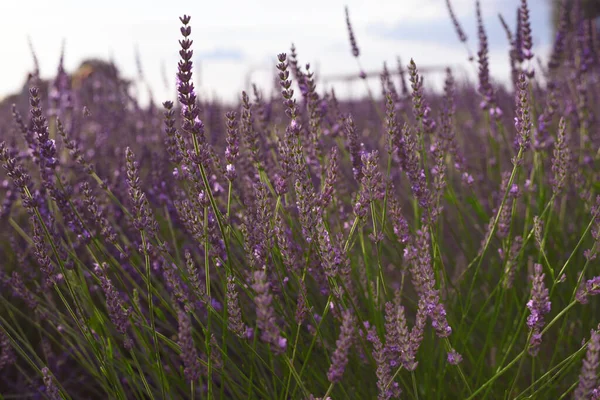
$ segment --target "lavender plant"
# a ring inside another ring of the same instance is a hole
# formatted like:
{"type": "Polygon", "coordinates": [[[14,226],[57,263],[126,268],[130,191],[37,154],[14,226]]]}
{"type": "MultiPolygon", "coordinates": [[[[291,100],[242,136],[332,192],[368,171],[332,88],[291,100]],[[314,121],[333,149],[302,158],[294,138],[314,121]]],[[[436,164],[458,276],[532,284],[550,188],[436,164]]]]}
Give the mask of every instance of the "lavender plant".
{"type": "MultiPolygon", "coordinates": [[[[0,106],[0,260],[0,397],[66,399],[393,399],[599,399],[600,275],[597,259],[600,243],[600,137],[595,130],[600,89],[599,39],[579,9],[564,2],[552,54],[535,70],[536,45],[527,0],[518,5],[516,31],[501,17],[509,42],[514,85],[506,89],[494,79],[481,3],[476,1],[479,82],[463,82],[448,68],[442,94],[430,90],[414,58],[397,68],[400,81],[385,67],[381,76],[381,96],[348,103],[318,85],[316,74],[295,47],[276,56],[278,93],[271,96],[254,85],[252,93],[241,92],[238,104],[223,104],[202,98],[194,87],[192,18],[181,16],[176,102],[141,105],[133,95],[132,86],[111,62],[91,61],[69,77],[61,61],[56,78],[45,83],[36,71],[22,100],[0,106]]],[[[445,1],[459,40],[469,47],[467,37],[449,1],[445,1]]],[[[359,58],[358,38],[345,9],[352,57],[359,58]]]]}

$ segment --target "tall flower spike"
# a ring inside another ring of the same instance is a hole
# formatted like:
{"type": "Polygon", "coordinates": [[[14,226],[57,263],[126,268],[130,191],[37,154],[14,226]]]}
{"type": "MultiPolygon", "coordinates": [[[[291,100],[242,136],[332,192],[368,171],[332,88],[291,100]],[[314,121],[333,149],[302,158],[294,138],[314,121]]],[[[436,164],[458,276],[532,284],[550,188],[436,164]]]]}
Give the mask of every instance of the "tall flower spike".
{"type": "Polygon", "coordinates": [[[321,210],[325,210],[332,200],[335,188],[335,183],[337,178],[338,172],[338,151],[337,147],[332,147],[330,154],[330,157],[328,165],[326,169],[326,177],[323,183],[321,191],[319,194],[318,203],[321,210]]]}
{"type": "Polygon", "coordinates": [[[0,330],[0,371],[5,368],[11,365],[16,361],[16,357],[10,341],[8,337],[0,330]]]}
{"type": "Polygon", "coordinates": [[[587,351],[585,359],[584,358],[579,378],[579,384],[574,394],[574,399],[579,400],[589,399],[593,394],[594,388],[597,383],[597,371],[600,360],[600,331],[592,330],[590,340],[587,346],[587,351]]]}
{"type": "Polygon", "coordinates": [[[537,355],[542,338],[541,331],[545,323],[544,320],[544,316],[550,312],[551,308],[548,291],[544,283],[544,275],[542,272],[543,269],[541,264],[534,264],[534,273],[532,280],[531,298],[527,304],[527,308],[530,310],[530,314],[527,319],[527,324],[531,331],[531,335],[528,352],[533,356],[537,355]]]}
{"type": "Polygon", "coordinates": [[[37,311],[38,302],[31,291],[26,287],[21,276],[17,271],[13,271],[10,279],[8,282],[14,296],[22,299],[29,308],[33,311],[37,311]]]}
{"type": "Polygon", "coordinates": [[[347,6],[345,8],[346,22],[348,30],[349,38],[351,46],[353,56],[356,58],[359,57],[360,52],[356,41],[351,23],[349,15],[349,10],[347,6]]]}
{"type": "Polygon", "coordinates": [[[331,358],[332,359],[330,367],[327,374],[328,380],[332,383],[337,383],[341,381],[348,361],[348,354],[353,342],[356,322],[355,318],[350,310],[344,310],[342,317],[342,324],[338,340],[336,342],[336,348],[331,358]]]}
{"type": "Polygon", "coordinates": [[[446,0],[446,5],[457,34],[461,42],[466,43],[467,41],[467,37],[458,20],[455,14],[451,5],[450,0],[446,0]]]}
{"type": "Polygon", "coordinates": [[[262,164],[259,155],[259,137],[254,125],[254,119],[252,107],[248,94],[244,91],[242,91],[242,100],[241,131],[252,157],[252,161],[257,165],[262,164]]]}
{"type": "Polygon", "coordinates": [[[45,393],[48,398],[52,400],[60,400],[61,398],[58,387],[56,386],[55,379],[48,368],[44,367],[41,371],[43,376],[43,380],[45,389],[45,393]]]}
{"type": "Polygon", "coordinates": [[[382,174],[379,170],[379,158],[377,150],[371,152],[362,154],[363,175],[361,181],[361,187],[358,195],[358,199],[355,205],[355,214],[360,217],[363,217],[366,213],[371,203],[377,200],[383,200],[385,193],[382,174]]]}
{"type": "Polygon", "coordinates": [[[377,386],[379,391],[378,400],[387,400],[391,398],[393,394],[391,388],[396,386],[392,385],[391,384],[390,389],[386,389],[387,385],[391,380],[392,376],[386,350],[374,327],[372,327],[369,332],[367,338],[373,345],[372,355],[376,363],[376,375],[378,379],[377,386]]]}
{"type": "Polygon", "coordinates": [[[43,163],[42,167],[52,170],[57,166],[58,161],[56,158],[56,148],[55,141],[49,137],[49,132],[46,119],[42,112],[41,105],[41,99],[38,88],[34,87],[30,89],[30,97],[31,113],[33,128],[38,140],[39,144],[41,160],[43,163]]]}
{"type": "Polygon", "coordinates": [[[557,30],[550,59],[548,63],[548,67],[552,70],[556,69],[560,66],[565,48],[570,15],[568,6],[569,0],[562,0],[560,6],[560,17],[558,26],[557,30]]]}
{"type": "Polygon", "coordinates": [[[553,195],[559,195],[563,190],[566,182],[568,170],[570,162],[570,151],[567,144],[568,140],[566,133],[566,121],[564,117],[559,121],[559,132],[554,146],[552,164],[553,179],[552,183],[553,195]]]}
{"type": "Polygon", "coordinates": [[[48,255],[48,249],[44,241],[42,229],[39,220],[35,217],[29,218],[33,228],[33,234],[32,238],[34,245],[34,251],[41,270],[45,279],[44,283],[46,287],[51,287],[57,282],[57,278],[54,266],[51,261],[48,255]]]}
{"type": "Polygon", "coordinates": [[[362,178],[362,163],[359,139],[356,130],[355,124],[353,119],[351,115],[348,115],[345,122],[345,130],[347,138],[348,144],[348,148],[350,155],[352,165],[352,169],[354,177],[359,183],[362,178]]]}
{"type": "Polygon", "coordinates": [[[532,125],[530,110],[530,103],[527,79],[525,73],[521,73],[518,80],[517,87],[515,127],[517,132],[517,137],[516,137],[518,144],[523,151],[529,150],[532,125]]]}
{"type": "Polygon", "coordinates": [[[423,82],[422,78],[418,73],[416,64],[412,58],[411,59],[408,67],[409,75],[409,80],[411,84],[412,91],[413,109],[414,114],[417,121],[418,122],[422,119],[424,115],[423,98],[423,82]]]}
{"type": "Polygon", "coordinates": [[[496,106],[494,90],[490,81],[489,58],[489,52],[488,41],[483,22],[480,1],[476,0],[476,10],[478,31],[479,43],[478,57],[479,71],[479,85],[478,89],[480,94],[483,96],[483,100],[480,105],[481,109],[489,111],[490,115],[499,118],[502,114],[500,109],[496,106]]]}
{"type": "Polygon", "coordinates": [[[522,25],[523,21],[522,14],[522,10],[519,6],[516,11],[516,26],[515,39],[513,45],[516,60],[520,63],[524,63],[523,46],[523,32],[522,25]]]}
{"type": "Polygon", "coordinates": [[[442,338],[447,337],[451,334],[452,330],[447,321],[445,308],[441,301],[439,291],[435,288],[436,282],[431,260],[429,234],[427,230],[417,230],[416,235],[415,242],[405,249],[405,257],[411,266],[411,272],[413,284],[421,300],[425,301],[425,310],[426,314],[431,320],[432,326],[436,331],[437,336],[442,338]]]}
{"type": "Polygon", "coordinates": [[[521,0],[520,14],[521,22],[522,48],[523,56],[525,60],[531,60],[533,57],[532,46],[533,46],[529,13],[528,5],[526,0],[521,0]]]}
{"type": "Polygon", "coordinates": [[[192,291],[198,300],[205,304],[208,301],[206,291],[205,284],[203,280],[200,275],[199,270],[194,262],[192,255],[190,251],[186,249],[184,254],[186,262],[186,267],[192,289],[192,291]]]}
{"type": "Polygon", "coordinates": [[[183,25],[180,29],[183,38],[179,42],[181,48],[179,54],[181,58],[178,63],[177,82],[178,99],[182,105],[182,129],[197,137],[202,144],[205,140],[203,123],[199,118],[199,110],[196,101],[196,96],[194,86],[192,80],[193,62],[191,61],[193,57],[193,52],[191,49],[193,42],[189,37],[191,34],[191,27],[189,24],[191,17],[185,15],[179,18],[183,25]]]}
{"type": "Polygon", "coordinates": [[[116,289],[106,272],[107,266],[105,263],[101,266],[96,266],[95,271],[100,280],[101,286],[105,295],[108,312],[109,316],[117,331],[125,337],[124,345],[126,349],[131,349],[133,344],[131,340],[127,335],[127,330],[130,324],[129,317],[131,313],[131,309],[126,307],[123,301],[121,293],[116,289]]]}
{"type": "Polygon", "coordinates": [[[261,269],[254,272],[253,277],[253,282],[252,287],[256,293],[254,300],[256,307],[257,321],[257,325],[261,332],[261,340],[272,345],[272,350],[278,353],[286,352],[287,344],[287,340],[280,335],[280,330],[276,323],[275,311],[272,304],[273,300],[273,295],[271,294],[270,285],[267,279],[266,272],[261,269]]]}
{"type": "Polygon", "coordinates": [[[128,146],[126,149],[126,156],[127,182],[129,189],[129,195],[133,204],[133,216],[136,229],[146,231],[152,236],[157,232],[158,226],[154,217],[147,198],[141,187],[139,175],[139,167],[137,162],[135,159],[135,155],[128,146]]]}
{"type": "Polygon", "coordinates": [[[166,101],[162,104],[165,110],[164,115],[164,128],[166,136],[164,139],[166,149],[172,163],[177,164],[181,163],[182,156],[178,149],[177,142],[175,136],[177,132],[175,126],[175,122],[173,106],[173,102],[169,101],[166,101]]]}
{"type": "Polygon", "coordinates": [[[194,382],[198,380],[200,376],[200,364],[197,357],[197,351],[194,344],[192,333],[191,321],[189,315],[184,311],[180,309],[178,312],[178,343],[181,349],[181,357],[184,367],[184,372],[187,382],[194,382]]]}
{"type": "Polygon", "coordinates": [[[239,139],[237,115],[234,111],[226,113],[227,125],[227,146],[225,152],[225,158],[227,163],[226,168],[226,178],[230,181],[234,180],[236,176],[236,171],[234,163],[239,153],[239,139]]]}
{"type": "Polygon", "coordinates": [[[247,329],[242,320],[241,310],[240,308],[237,289],[236,290],[234,278],[230,276],[228,277],[227,290],[227,299],[228,317],[229,327],[239,338],[243,337],[247,329]]]}
{"type": "Polygon", "coordinates": [[[401,244],[405,244],[409,241],[410,237],[410,230],[408,222],[404,216],[401,208],[396,198],[391,196],[390,201],[390,216],[394,233],[397,236],[398,240],[401,244]]]}
{"type": "Polygon", "coordinates": [[[400,290],[396,290],[394,298],[394,302],[387,302],[385,305],[385,344],[387,356],[391,367],[396,369],[400,364],[400,356],[402,352],[407,346],[409,338],[409,333],[405,315],[404,308],[401,304],[400,299],[401,294],[400,290]]]}

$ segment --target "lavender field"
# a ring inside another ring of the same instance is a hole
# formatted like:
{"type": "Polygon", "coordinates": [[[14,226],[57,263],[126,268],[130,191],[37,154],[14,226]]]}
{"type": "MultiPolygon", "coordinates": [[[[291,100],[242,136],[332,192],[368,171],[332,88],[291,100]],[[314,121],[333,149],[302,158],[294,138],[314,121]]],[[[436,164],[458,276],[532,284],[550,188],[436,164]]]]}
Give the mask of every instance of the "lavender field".
{"type": "Polygon", "coordinates": [[[356,74],[368,96],[355,102],[336,98],[334,89],[319,87],[316,74],[295,47],[273,56],[278,90],[240,91],[238,103],[210,101],[198,94],[193,82],[194,19],[185,15],[172,23],[180,32],[176,101],[142,103],[114,63],[89,59],[77,72],[64,70],[63,57],[53,80],[43,80],[35,67],[23,92],[0,103],[0,386],[0,399],[600,399],[600,128],[600,31],[579,0],[562,1],[551,54],[538,54],[532,38],[531,17],[527,0],[502,23],[506,30],[506,53],[510,55],[511,81],[507,86],[494,80],[482,7],[476,0],[478,37],[467,37],[448,0],[448,14],[478,76],[478,82],[462,80],[448,67],[442,93],[430,89],[417,57],[382,66],[379,81],[363,79],[361,38],[353,32],[351,9],[345,9],[349,53],[358,60],[356,74]]]}

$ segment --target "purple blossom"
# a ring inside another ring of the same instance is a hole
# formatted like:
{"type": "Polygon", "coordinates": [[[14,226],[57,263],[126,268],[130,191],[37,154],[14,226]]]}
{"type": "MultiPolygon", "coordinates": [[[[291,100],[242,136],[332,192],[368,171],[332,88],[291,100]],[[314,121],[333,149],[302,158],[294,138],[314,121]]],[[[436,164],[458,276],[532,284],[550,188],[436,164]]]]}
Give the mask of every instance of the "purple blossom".
{"type": "Polygon", "coordinates": [[[331,383],[336,383],[341,381],[348,361],[348,353],[353,343],[356,321],[350,310],[345,310],[342,315],[342,324],[338,340],[336,342],[336,349],[331,357],[332,361],[327,375],[328,379],[331,383]]]}
{"type": "Polygon", "coordinates": [[[225,150],[225,158],[227,163],[226,168],[226,177],[229,181],[233,181],[236,176],[236,172],[234,164],[239,153],[238,123],[236,118],[237,116],[235,112],[229,112],[226,114],[227,122],[227,146],[225,150]]]}
{"type": "Polygon", "coordinates": [[[527,304],[527,308],[530,310],[530,314],[527,319],[527,325],[531,331],[531,337],[529,349],[529,354],[536,355],[539,350],[539,345],[541,342],[541,330],[545,324],[544,320],[544,316],[550,312],[551,308],[551,303],[549,299],[548,289],[545,287],[544,280],[543,268],[541,264],[535,264],[532,280],[531,298],[527,304]]]}
{"type": "Polygon", "coordinates": [[[351,45],[352,53],[355,58],[359,57],[360,52],[356,41],[351,23],[349,15],[349,10],[347,6],[345,8],[346,23],[348,31],[350,43],[351,45]]]}
{"type": "Polygon", "coordinates": [[[41,371],[43,376],[44,383],[45,393],[48,398],[52,400],[60,400],[61,398],[59,389],[56,384],[55,379],[51,372],[47,367],[43,367],[41,371]]]}
{"type": "Polygon", "coordinates": [[[574,399],[581,400],[590,398],[593,394],[594,389],[597,384],[597,372],[600,359],[600,332],[596,330],[591,330],[591,337],[587,346],[587,351],[581,370],[579,378],[579,384],[574,394],[574,399]]]}
{"type": "Polygon", "coordinates": [[[566,132],[566,121],[563,116],[559,123],[559,129],[557,139],[554,146],[552,162],[553,182],[552,190],[554,195],[558,195],[563,191],[567,178],[571,155],[567,144],[568,140],[566,132]]]}
{"type": "Polygon", "coordinates": [[[350,114],[345,121],[345,130],[348,143],[348,149],[350,154],[352,166],[352,171],[355,179],[359,182],[362,178],[363,171],[362,170],[363,167],[361,154],[360,151],[360,147],[359,139],[353,119],[350,114]]]}
{"type": "Polygon", "coordinates": [[[446,0],[446,5],[457,34],[461,42],[466,43],[467,41],[467,37],[458,20],[453,10],[451,5],[450,0],[446,0]]]}
{"type": "Polygon", "coordinates": [[[462,362],[463,358],[455,349],[451,349],[447,354],[447,362],[452,365],[457,365],[462,362]]]}
{"type": "MultiPolygon", "coordinates": [[[[522,53],[525,60],[530,60],[533,58],[532,47],[532,38],[530,22],[529,17],[529,11],[528,7],[527,0],[521,0],[520,13],[521,22],[520,31],[522,38],[522,53]]],[[[528,77],[532,78],[532,75],[528,77]]]]}
{"type": "Polygon", "coordinates": [[[385,348],[373,326],[369,331],[367,338],[373,345],[373,350],[372,354],[377,367],[376,371],[377,381],[377,386],[379,391],[378,400],[387,400],[394,396],[399,396],[399,387],[391,384],[392,382],[392,376],[388,358],[385,348]],[[388,384],[390,384],[389,389],[388,384]]]}
{"type": "Polygon", "coordinates": [[[238,294],[235,284],[235,281],[233,277],[229,277],[227,284],[227,304],[229,327],[234,333],[240,337],[243,337],[248,329],[244,323],[243,323],[241,311],[239,303],[238,294]]]}
{"type": "Polygon", "coordinates": [[[478,30],[479,46],[478,54],[479,72],[479,93],[483,96],[483,100],[481,104],[481,108],[489,111],[491,116],[493,114],[498,117],[494,90],[490,79],[489,60],[489,52],[488,41],[483,22],[483,19],[481,11],[480,1],[476,0],[476,10],[478,30]]]}
{"type": "Polygon", "coordinates": [[[117,331],[125,337],[124,343],[125,349],[131,349],[133,345],[132,339],[128,336],[127,331],[130,325],[129,318],[131,314],[131,309],[125,306],[125,302],[123,300],[123,296],[115,287],[107,274],[108,265],[104,263],[95,267],[95,272],[100,280],[101,286],[106,298],[106,303],[109,316],[117,331]]]}
{"type": "Polygon", "coordinates": [[[138,163],[135,159],[135,155],[128,146],[126,150],[127,176],[127,182],[129,189],[129,195],[133,205],[133,216],[136,229],[146,231],[152,236],[158,231],[158,226],[154,217],[148,200],[145,193],[142,191],[139,175],[139,167],[138,163]]]}
{"type": "Polygon", "coordinates": [[[280,335],[280,330],[276,322],[275,311],[272,304],[273,300],[273,296],[270,289],[270,284],[267,280],[266,272],[262,269],[254,271],[252,287],[256,293],[254,300],[256,307],[257,325],[261,332],[261,340],[273,346],[271,349],[277,353],[282,353],[286,351],[287,345],[287,340],[280,335]]]}
{"type": "Polygon", "coordinates": [[[530,111],[530,103],[527,78],[525,74],[521,73],[518,78],[517,87],[515,127],[517,132],[517,141],[521,149],[524,151],[528,150],[530,144],[530,140],[532,125],[530,111]]]}
{"type": "Polygon", "coordinates": [[[379,170],[379,156],[377,151],[367,153],[363,153],[361,158],[362,170],[361,187],[354,208],[355,214],[360,218],[364,217],[371,204],[372,203],[377,200],[382,200],[385,195],[385,190],[383,184],[383,178],[381,173],[379,170]]]}
{"type": "Polygon", "coordinates": [[[0,331],[0,371],[5,368],[11,366],[16,360],[16,356],[14,350],[8,337],[3,331],[0,331]]]}
{"type": "Polygon", "coordinates": [[[184,311],[180,309],[178,312],[178,343],[181,349],[181,358],[183,362],[185,378],[189,382],[196,382],[200,377],[200,363],[197,357],[197,353],[192,334],[192,327],[189,315],[184,311]]]}
{"type": "Polygon", "coordinates": [[[405,259],[411,267],[412,280],[420,300],[424,302],[425,313],[431,320],[432,325],[439,337],[447,337],[451,334],[452,330],[447,321],[445,308],[441,302],[439,292],[435,287],[436,283],[431,261],[429,238],[429,233],[425,230],[417,230],[415,242],[405,248],[405,259]]]}

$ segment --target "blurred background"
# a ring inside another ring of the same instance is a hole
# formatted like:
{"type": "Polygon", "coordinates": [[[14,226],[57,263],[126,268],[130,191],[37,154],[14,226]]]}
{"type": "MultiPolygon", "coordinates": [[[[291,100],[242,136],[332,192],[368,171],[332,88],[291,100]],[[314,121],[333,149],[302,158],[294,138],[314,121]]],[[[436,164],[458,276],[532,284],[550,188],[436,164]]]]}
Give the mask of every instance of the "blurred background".
{"type": "MultiPolygon", "coordinates": [[[[310,62],[322,89],[334,85],[340,98],[355,98],[364,95],[364,85],[356,80],[359,70],[350,50],[343,6],[348,5],[361,56],[363,70],[373,73],[371,85],[377,94],[379,83],[377,73],[386,61],[391,70],[395,70],[398,56],[404,66],[413,57],[420,69],[429,69],[426,86],[435,89],[441,81],[438,72],[447,66],[453,67],[458,77],[475,77],[477,66],[468,60],[468,50],[458,41],[444,0],[383,0],[365,1],[309,0],[292,3],[271,0],[170,3],[156,0],[105,0],[98,2],[71,0],[31,0],[27,2],[0,1],[0,54],[4,55],[0,83],[0,99],[21,89],[34,64],[30,46],[38,57],[42,79],[55,76],[63,43],[65,47],[65,69],[74,72],[84,60],[92,58],[114,61],[124,77],[139,81],[138,63],[156,102],[175,98],[175,75],[178,59],[179,15],[190,14],[195,55],[195,80],[200,96],[232,102],[253,82],[266,89],[272,88],[276,53],[289,52],[291,42],[295,44],[301,63],[310,62]]],[[[518,0],[481,0],[489,43],[492,76],[500,83],[509,83],[508,41],[498,18],[500,13],[514,30],[518,0]]],[[[529,0],[531,15],[535,54],[545,59],[549,53],[560,0],[529,0]]],[[[478,44],[474,0],[452,0],[453,9],[467,34],[470,53],[476,54],[478,44]]],[[[583,0],[587,15],[593,18],[600,14],[600,0],[583,0]]],[[[138,85],[138,95],[146,99],[149,95],[146,86],[138,85]]]]}

